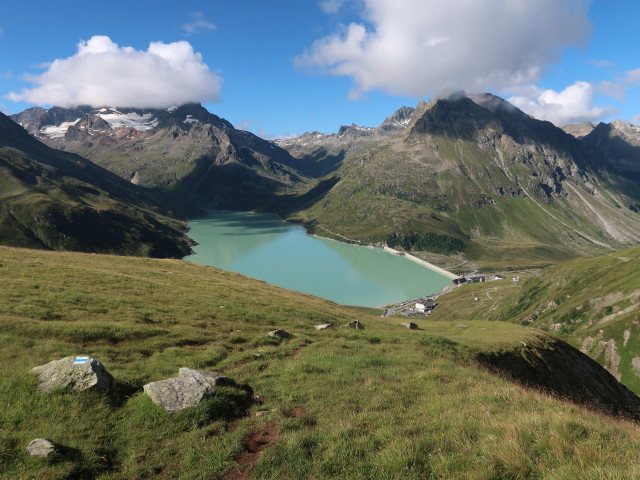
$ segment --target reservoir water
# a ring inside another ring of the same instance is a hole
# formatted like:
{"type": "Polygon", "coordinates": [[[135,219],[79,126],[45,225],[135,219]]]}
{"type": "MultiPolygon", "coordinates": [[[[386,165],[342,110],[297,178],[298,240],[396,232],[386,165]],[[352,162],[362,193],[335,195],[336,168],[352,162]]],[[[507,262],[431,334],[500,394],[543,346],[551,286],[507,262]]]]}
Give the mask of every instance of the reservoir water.
{"type": "Polygon", "coordinates": [[[383,305],[436,293],[451,281],[447,277],[402,257],[395,256],[378,249],[356,246],[308,235],[302,227],[284,222],[275,215],[238,212],[214,212],[208,217],[189,221],[190,229],[189,236],[199,244],[194,248],[195,255],[185,256],[185,260],[234,272],[265,281],[271,284],[325,298],[344,305],[372,306],[383,305]]]}

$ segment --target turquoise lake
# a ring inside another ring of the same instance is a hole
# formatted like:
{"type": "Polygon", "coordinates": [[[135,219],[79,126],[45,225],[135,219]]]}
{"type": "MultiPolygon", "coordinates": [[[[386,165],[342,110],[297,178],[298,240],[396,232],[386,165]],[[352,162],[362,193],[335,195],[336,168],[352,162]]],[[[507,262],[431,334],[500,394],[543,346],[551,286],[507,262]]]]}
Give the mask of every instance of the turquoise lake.
{"type": "Polygon", "coordinates": [[[436,293],[451,282],[449,278],[405,258],[392,255],[379,249],[356,246],[308,235],[302,227],[285,222],[275,215],[238,212],[216,212],[207,217],[190,221],[189,236],[199,244],[194,249],[195,255],[185,256],[185,260],[234,272],[265,281],[271,284],[325,298],[341,304],[364,306],[379,306],[436,293]]]}

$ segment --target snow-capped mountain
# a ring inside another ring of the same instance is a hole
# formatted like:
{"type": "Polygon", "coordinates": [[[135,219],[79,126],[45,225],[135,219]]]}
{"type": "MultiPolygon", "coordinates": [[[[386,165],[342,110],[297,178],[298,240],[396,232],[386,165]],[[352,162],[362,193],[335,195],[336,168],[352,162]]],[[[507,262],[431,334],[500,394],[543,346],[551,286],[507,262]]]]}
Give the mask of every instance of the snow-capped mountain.
{"type": "Polygon", "coordinates": [[[227,129],[232,126],[218,118],[203,118],[203,112],[184,112],[185,109],[189,110],[190,106],[174,107],[165,110],[151,109],[137,109],[110,107],[94,108],[87,106],[83,106],[70,109],[55,107],[48,109],[34,107],[10,117],[22,126],[34,136],[44,139],[52,139],[63,138],[69,132],[73,133],[79,129],[91,135],[95,133],[106,134],[114,136],[118,136],[118,129],[131,129],[141,133],[160,127],[166,127],[167,123],[174,123],[195,124],[212,121],[227,129]]]}
{"type": "Polygon", "coordinates": [[[281,188],[290,188],[304,176],[293,166],[295,161],[285,150],[248,132],[235,129],[231,123],[209,112],[199,104],[188,104],[164,109],[139,109],[112,107],[95,108],[86,106],[69,109],[55,107],[48,109],[34,107],[11,117],[31,134],[52,147],[81,155],[134,183],[149,187],[159,187],[186,198],[189,203],[202,207],[237,208],[245,202],[249,209],[256,197],[281,188]]]}

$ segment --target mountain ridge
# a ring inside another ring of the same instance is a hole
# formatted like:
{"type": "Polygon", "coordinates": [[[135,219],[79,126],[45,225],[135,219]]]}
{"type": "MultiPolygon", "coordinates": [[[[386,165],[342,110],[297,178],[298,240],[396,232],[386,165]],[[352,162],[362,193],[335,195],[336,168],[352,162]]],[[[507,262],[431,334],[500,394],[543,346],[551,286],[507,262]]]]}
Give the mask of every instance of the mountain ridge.
{"type": "Polygon", "coordinates": [[[99,108],[87,107],[66,111],[55,107],[47,111],[41,109],[31,110],[12,116],[13,120],[27,126],[32,134],[52,147],[76,153],[130,181],[162,191],[172,198],[198,208],[259,208],[278,191],[294,189],[297,184],[304,182],[304,174],[295,169],[289,154],[273,143],[262,139],[251,133],[235,129],[231,123],[209,112],[199,104],[187,104],[167,109],[144,109],[103,107],[99,108]],[[59,124],[50,124],[52,117],[58,120],[59,124]],[[69,120],[80,113],[81,117],[69,120]]]}
{"type": "Polygon", "coordinates": [[[388,242],[390,234],[408,250],[429,232],[458,239],[467,245],[466,254],[471,259],[481,259],[512,250],[516,257],[529,256],[551,260],[567,255],[583,255],[634,244],[640,233],[640,217],[627,207],[633,202],[606,175],[606,162],[598,152],[584,147],[578,140],[550,123],[534,119],[502,99],[489,94],[468,96],[461,92],[445,98],[435,98],[417,105],[405,127],[388,136],[370,136],[340,144],[335,136],[315,136],[314,142],[287,140],[279,143],[300,160],[329,154],[338,160],[329,174],[339,179],[331,189],[294,216],[310,226],[321,225],[344,236],[368,242],[388,242]],[[501,249],[500,244],[511,244],[501,249]]]}
{"type": "Polygon", "coordinates": [[[152,195],[79,156],[54,150],[32,137],[21,127],[0,113],[0,199],[0,238],[4,244],[53,249],[92,251],[167,257],[181,257],[190,252],[190,242],[184,235],[186,225],[168,216],[176,213],[168,210],[152,195]]]}

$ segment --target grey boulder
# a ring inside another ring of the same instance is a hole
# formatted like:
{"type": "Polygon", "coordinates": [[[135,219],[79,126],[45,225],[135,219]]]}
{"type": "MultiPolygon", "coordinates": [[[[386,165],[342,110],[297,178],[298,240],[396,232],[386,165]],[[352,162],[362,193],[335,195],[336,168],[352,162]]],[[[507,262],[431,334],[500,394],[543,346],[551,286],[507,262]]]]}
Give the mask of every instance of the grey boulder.
{"type": "Polygon", "coordinates": [[[363,324],[360,322],[356,320],[351,322],[350,322],[345,325],[346,328],[350,328],[358,330],[362,330],[365,328],[363,324]]]}
{"type": "Polygon", "coordinates": [[[281,329],[277,329],[272,331],[271,331],[266,334],[272,337],[283,338],[289,338],[293,337],[293,335],[286,331],[281,329]]]}
{"type": "Polygon", "coordinates": [[[403,326],[408,329],[415,330],[419,329],[418,328],[417,324],[416,324],[412,322],[403,322],[402,325],[403,326]]]}
{"type": "Polygon", "coordinates": [[[42,438],[37,438],[30,442],[26,449],[27,454],[32,456],[43,457],[52,457],[61,455],[61,450],[59,446],[55,443],[50,440],[42,438]]]}
{"type": "Polygon", "coordinates": [[[316,325],[313,327],[317,330],[322,330],[331,329],[333,328],[333,324],[329,323],[330,324],[324,324],[316,325]]]}
{"type": "Polygon", "coordinates": [[[208,372],[187,368],[179,368],[179,377],[174,377],[144,385],[144,391],[151,399],[156,404],[163,407],[170,414],[188,408],[197,406],[205,399],[213,395],[218,385],[232,385],[234,382],[226,376],[213,372],[208,372]]]}
{"type": "Polygon", "coordinates": [[[56,389],[70,386],[74,390],[81,391],[91,389],[107,391],[111,389],[115,386],[115,379],[111,376],[100,362],[88,356],[70,356],[62,359],[53,361],[41,366],[33,367],[32,372],[38,374],[38,390],[42,393],[46,393],[56,389]]]}

